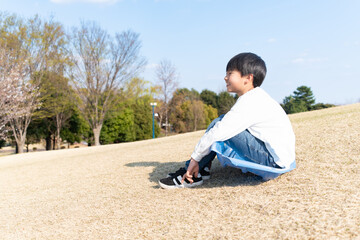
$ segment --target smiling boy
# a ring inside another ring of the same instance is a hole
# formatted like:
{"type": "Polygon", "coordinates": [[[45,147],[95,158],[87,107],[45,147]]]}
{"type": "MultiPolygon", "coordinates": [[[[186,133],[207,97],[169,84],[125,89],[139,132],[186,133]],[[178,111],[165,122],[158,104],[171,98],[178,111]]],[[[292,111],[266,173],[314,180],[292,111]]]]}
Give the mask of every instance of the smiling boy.
{"type": "Polygon", "coordinates": [[[227,64],[225,80],[228,92],[236,93],[239,97],[235,104],[228,113],[219,117],[212,122],[196,146],[190,160],[186,162],[185,167],[180,169],[174,173],[170,173],[167,177],[159,181],[159,185],[163,188],[168,189],[188,187],[194,187],[202,184],[204,179],[210,178],[210,165],[216,154],[210,150],[212,144],[218,141],[222,141],[243,156],[248,161],[275,168],[282,168],[289,167],[291,163],[295,160],[295,136],[289,119],[281,106],[262,89],[260,87],[266,75],[266,66],[264,61],[258,56],[252,53],[240,53],[232,58],[227,64]]]}

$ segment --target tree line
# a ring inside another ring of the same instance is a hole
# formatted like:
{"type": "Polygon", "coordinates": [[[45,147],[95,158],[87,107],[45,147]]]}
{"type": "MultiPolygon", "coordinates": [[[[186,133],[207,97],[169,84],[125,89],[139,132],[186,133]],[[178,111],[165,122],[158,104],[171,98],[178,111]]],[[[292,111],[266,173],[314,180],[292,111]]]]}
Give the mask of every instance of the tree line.
{"type": "MultiPolygon", "coordinates": [[[[157,83],[153,84],[138,77],[148,61],[140,54],[141,44],[138,33],[128,30],[111,35],[97,24],[93,22],[82,22],[67,32],[62,24],[51,19],[43,19],[38,16],[27,18],[0,12],[0,140],[0,147],[7,140],[14,143],[17,152],[21,153],[30,144],[45,140],[46,150],[60,149],[63,142],[70,144],[83,141],[96,145],[140,140],[152,138],[152,113],[150,103],[156,102],[156,136],[166,135],[170,132],[181,133],[205,129],[212,120],[228,111],[238,98],[224,91],[218,94],[209,90],[204,90],[200,93],[194,89],[178,88],[178,75],[175,66],[168,60],[161,61],[156,68],[157,83]]],[[[315,104],[310,88],[301,86],[293,94],[285,98],[282,105],[287,113],[291,113],[328,107],[328,105],[315,104]]]]}
{"type": "MultiPolygon", "coordinates": [[[[138,34],[130,30],[111,35],[97,24],[93,22],[81,22],[79,27],[74,27],[67,32],[62,24],[51,19],[43,19],[38,16],[27,18],[0,12],[0,138],[12,141],[20,154],[30,144],[45,140],[47,150],[59,149],[64,141],[70,144],[84,140],[90,144],[96,145],[145,139],[152,137],[152,118],[150,102],[157,102],[156,135],[160,135],[163,129],[165,136],[169,131],[183,132],[202,129],[218,115],[218,102],[205,102],[215,96],[202,98],[196,90],[178,89],[176,67],[168,60],[161,61],[156,70],[157,86],[137,77],[146,64],[146,59],[140,54],[141,44],[138,34]]],[[[219,99],[234,99],[229,94],[219,99]]],[[[223,111],[222,106],[219,111],[223,111]]]]}

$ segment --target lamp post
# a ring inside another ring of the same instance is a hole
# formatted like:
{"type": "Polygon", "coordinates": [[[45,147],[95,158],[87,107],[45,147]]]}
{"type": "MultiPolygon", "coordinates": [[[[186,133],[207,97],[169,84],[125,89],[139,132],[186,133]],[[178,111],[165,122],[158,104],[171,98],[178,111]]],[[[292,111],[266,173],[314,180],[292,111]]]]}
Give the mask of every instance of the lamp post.
{"type": "Polygon", "coordinates": [[[153,102],[149,104],[152,106],[152,128],[153,138],[155,138],[155,128],[154,113],[154,109],[157,104],[156,102],[153,102]]]}

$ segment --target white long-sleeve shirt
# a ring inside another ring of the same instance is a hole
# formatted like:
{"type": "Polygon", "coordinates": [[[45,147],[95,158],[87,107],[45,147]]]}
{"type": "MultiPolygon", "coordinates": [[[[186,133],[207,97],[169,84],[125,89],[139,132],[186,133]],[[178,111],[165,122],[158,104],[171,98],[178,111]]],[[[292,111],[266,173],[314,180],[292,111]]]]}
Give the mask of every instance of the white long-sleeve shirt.
{"type": "Polygon", "coordinates": [[[281,106],[262,89],[258,87],[240,96],[229,112],[207,132],[203,136],[200,140],[191,156],[194,160],[199,161],[205,156],[210,153],[210,146],[217,141],[225,141],[233,137],[246,129],[255,137],[264,142],[266,147],[274,159],[275,163],[281,167],[288,168],[295,159],[295,136],[289,119],[281,106]]]}

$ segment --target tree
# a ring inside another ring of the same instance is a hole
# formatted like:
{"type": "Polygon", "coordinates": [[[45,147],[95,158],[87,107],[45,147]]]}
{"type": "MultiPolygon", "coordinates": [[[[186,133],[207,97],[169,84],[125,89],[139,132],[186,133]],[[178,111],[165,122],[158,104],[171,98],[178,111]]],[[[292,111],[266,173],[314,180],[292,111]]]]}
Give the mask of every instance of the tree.
{"type": "Polygon", "coordinates": [[[198,129],[203,127],[205,123],[204,104],[201,100],[194,100],[192,103],[191,109],[193,113],[194,128],[193,131],[197,131],[198,129]]]}
{"type": "Polygon", "coordinates": [[[200,94],[196,91],[194,89],[190,90],[186,88],[177,89],[169,105],[170,107],[170,120],[176,132],[185,132],[194,131],[206,128],[211,121],[217,117],[217,110],[209,105],[204,104],[200,99],[200,94]]]}
{"type": "Polygon", "coordinates": [[[87,122],[85,121],[77,108],[74,108],[71,117],[66,122],[63,127],[60,134],[62,139],[70,144],[75,144],[73,143],[78,142],[80,143],[84,138],[85,137],[90,138],[87,136],[89,132],[91,132],[90,128],[87,122]]]}
{"type": "Polygon", "coordinates": [[[304,86],[299,86],[293,93],[293,97],[296,103],[300,105],[301,104],[305,104],[306,107],[308,111],[310,111],[312,107],[312,106],[315,102],[315,97],[314,99],[313,93],[310,87],[304,86]]]}
{"type": "Polygon", "coordinates": [[[313,105],[311,109],[312,110],[318,110],[326,108],[334,107],[337,105],[331,104],[317,103],[313,105]]]}
{"type": "Polygon", "coordinates": [[[300,100],[296,101],[296,99],[291,95],[286,97],[285,97],[283,101],[283,104],[281,105],[286,113],[289,114],[295,113],[308,111],[307,108],[306,103],[300,100]]]}
{"type": "Polygon", "coordinates": [[[213,107],[210,105],[204,104],[205,120],[205,128],[207,128],[207,127],[212,121],[218,117],[218,113],[217,109],[213,107]]]}
{"type": "Polygon", "coordinates": [[[236,102],[235,98],[228,93],[229,92],[224,91],[219,93],[218,98],[217,104],[218,106],[218,111],[219,115],[226,114],[231,108],[235,103],[236,102]]]}
{"type": "Polygon", "coordinates": [[[9,73],[9,69],[14,69],[18,72],[19,80],[17,85],[21,93],[26,99],[17,102],[19,110],[15,118],[10,120],[10,125],[20,153],[22,152],[26,137],[27,129],[33,116],[33,112],[37,109],[39,102],[39,85],[42,78],[43,74],[49,70],[56,71],[60,70],[59,65],[62,69],[64,64],[55,64],[55,56],[61,59],[65,51],[63,47],[64,35],[61,24],[53,22],[52,20],[46,21],[41,20],[38,16],[24,20],[15,15],[9,16],[1,15],[0,24],[0,34],[1,32],[0,44],[8,53],[8,57],[3,68],[5,73],[9,73]],[[22,111],[22,115],[18,114],[22,111]]]}
{"type": "Polygon", "coordinates": [[[72,116],[75,105],[78,101],[76,98],[72,88],[68,85],[68,79],[64,77],[53,72],[49,72],[43,76],[41,85],[40,86],[41,97],[40,97],[42,104],[41,110],[36,114],[37,117],[44,118],[48,118],[54,122],[55,129],[54,138],[56,143],[57,149],[60,149],[61,140],[60,133],[62,128],[68,119],[72,116]]]}
{"type": "Polygon", "coordinates": [[[201,92],[200,97],[203,102],[208,105],[210,105],[214,108],[218,108],[218,103],[217,105],[218,99],[218,97],[216,93],[212,91],[206,89],[201,92]]]}
{"type": "Polygon", "coordinates": [[[315,97],[313,95],[311,88],[306,86],[299,86],[293,93],[293,95],[290,95],[284,98],[283,102],[281,105],[286,113],[289,114],[301,112],[309,111],[314,109],[314,107],[317,108],[321,107],[320,105],[314,106],[315,101],[315,97]]]}
{"type": "Polygon", "coordinates": [[[41,62],[41,49],[38,44],[39,34],[39,26],[41,22],[38,17],[32,18],[25,24],[23,20],[14,15],[10,16],[0,15],[0,48],[6,53],[1,55],[1,70],[2,80],[7,79],[11,82],[9,86],[14,90],[11,95],[9,92],[8,96],[12,96],[12,100],[6,103],[12,105],[11,111],[7,111],[7,117],[13,134],[17,144],[19,153],[22,153],[25,144],[27,128],[31,120],[32,112],[37,108],[37,89],[36,85],[31,77],[34,72],[39,69],[41,62]]]}
{"type": "Polygon", "coordinates": [[[92,129],[94,136],[95,145],[100,145],[100,134],[104,119],[107,113],[115,104],[114,100],[122,85],[133,76],[136,76],[145,64],[144,58],[140,57],[139,53],[141,46],[139,39],[139,35],[129,30],[121,33],[116,33],[114,38],[110,37],[107,32],[94,23],[83,23],[80,28],[74,28],[72,36],[73,58],[75,65],[73,69],[73,77],[75,89],[81,100],[80,110],[92,129]]]}
{"type": "Polygon", "coordinates": [[[100,140],[102,144],[118,143],[123,142],[128,142],[133,141],[136,139],[134,119],[134,114],[133,110],[129,108],[126,108],[117,112],[113,112],[104,122],[103,129],[100,136],[100,140]]]}
{"type": "Polygon", "coordinates": [[[176,88],[178,84],[177,81],[178,76],[177,75],[175,66],[168,60],[162,60],[156,69],[156,75],[159,83],[161,87],[161,92],[163,103],[163,108],[160,114],[164,113],[165,117],[165,135],[167,135],[168,129],[168,114],[169,108],[168,104],[172,95],[176,88]]]}

